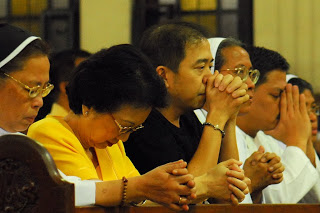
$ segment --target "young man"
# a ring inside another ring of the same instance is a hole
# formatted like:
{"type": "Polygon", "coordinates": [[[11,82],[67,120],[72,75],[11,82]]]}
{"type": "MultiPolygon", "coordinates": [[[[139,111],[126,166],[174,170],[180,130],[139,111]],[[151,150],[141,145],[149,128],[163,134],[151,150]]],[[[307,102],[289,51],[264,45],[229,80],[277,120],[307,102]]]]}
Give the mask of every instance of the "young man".
{"type": "Polygon", "coordinates": [[[317,194],[319,189],[317,184],[319,177],[317,169],[311,163],[307,156],[307,142],[311,132],[310,120],[306,109],[305,96],[299,94],[298,87],[286,83],[286,73],[289,68],[287,61],[278,53],[264,48],[255,47],[248,49],[252,63],[255,68],[259,69],[261,74],[259,82],[257,83],[250,110],[247,114],[238,117],[237,122],[238,127],[237,132],[237,138],[238,142],[242,141],[247,147],[243,149],[248,157],[262,145],[266,151],[275,153],[280,156],[286,169],[283,174],[283,181],[279,184],[267,186],[266,189],[264,185],[259,186],[264,198],[264,202],[269,203],[297,203],[308,194],[317,194]],[[278,143],[273,137],[266,135],[263,131],[272,130],[272,134],[284,143],[278,143]]]}
{"type": "MultiPolygon", "coordinates": [[[[248,93],[251,100],[243,104],[239,110],[238,117],[244,115],[250,111],[252,100],[254,94],[255,84],[258,80],[260,74],[258,70],[253,70],[249,55],[245,49],[245,45],[241,42],[232,38],[212,38],[208,39],[210,43],[212,56],[215,58],[215,65],[212,70],[217,70],[224,75],[230,74],[234,76],[239,76],[248,86],[248,93]]],[[[251,185],[250,189],[252,200],[256,203],[261,202],[261,192],[260,188],[263,186],[265,187],[268,185],[278,183],[282,181],[282,173],[284,168],[280,161],[279,157],[273,153],[264,153],[263,146],[257,152],[255,149],[251,156],[246,154],[246,143],[241,140],[237,140],[240,161],[245,162],[244,168],[246,174],[251,180],[251,185]],[[272,173],[267,169],[271,167],[275,168],[272,173]],[[262,162],[263,157],[268,160],[266,162],[262,162]]],[[[201,123],[205,122],[207,111],[203,109],[195,111],[199,120],[201,123]]]]}
{"type": "MultiPolygon", "coordinates": [[[[236,115],[241,105],[250,99],[246,92],[248,86],[238,77],[226,76],[216,73],[212,75],[210,70],[213,62],[208,41],[200,32],[186,25],[178,24],[167,24],[154,27],[145,32],[140,43],[140,48],[151,60],[155,66],[158,73],[163,79],[168,89],[168,107],[155,109],[154,108],[144,125],[146,127],[139,132],[133,133],[125,145],[127,154],[140,172],[144,173],[157,166],[175,159],[183,159],[187,161],[190,173],[197,177],[204,174],[210,174],[208,180],[212,181],[218,177],[211,172],[219,160],[224,161],[231,158],[238,158],[234,131],[236,115]],[[209,112],[203,130],[192,110],[203,107],[205,102],[209,112]],[[221,148],[221,140],[226,133],[225,139],[221,148]]],[[[208,193],[209,197],[222,198],[221,194],[209,194],[216,190],[212,186],[208,193]]]]}
{"type": "MultiPolygon", "coordinates": [[[[299,92],[300,94],[304,94],[306,99],[306,104],[309,117],[311,124],[311,134],[308,140],[307,145],[307,153],[306,153],[312,164],[316,167],[319,163],[319,159],[318,159],[314,145],[317,139],[318,121],[317,116],[319,116],[320,114],[320,109],[315,100],[312,85],[306,81],[294,75],[290,74],[289,73],[286,77],[288,83],[292,84],[293,85],[297,85],[299,88],[299,92]]],[[[265,133],[273,136],[278,139],[277,135],[273,135],[274,132],[272,130],[270,131],[266,131],[265,133]]]]}

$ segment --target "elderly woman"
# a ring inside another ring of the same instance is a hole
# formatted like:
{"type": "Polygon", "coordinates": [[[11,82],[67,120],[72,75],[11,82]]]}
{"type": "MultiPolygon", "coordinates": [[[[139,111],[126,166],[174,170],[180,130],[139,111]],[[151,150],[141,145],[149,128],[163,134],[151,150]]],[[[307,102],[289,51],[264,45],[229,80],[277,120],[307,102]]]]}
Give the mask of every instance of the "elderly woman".
{"type": "MultiPolygon", "coordinates": [[[[91,72],[80,70],[75,77],[76,80],[83,75],[87,75],[89,85],[77,80],[73,84],[80,83],[83,87],[70,85],[69,93],[76,100],[85,100],[84,105],[80,104],[80,109],[73,108],[76,114],[71,114],[65,119],[55,119],[57,129],[50,129],[52,125],[49,125],[48,133],[55,133],[57,139],[67,140],[71,138],[67,148],[61,146],[61,150],[66,158],[66,164],[81,159],[81,165],[75,169],[86,172],[91,169],[85,165],[91,163],[97,172],[88,174],[88,179],[100,179],[109,181],[82,181],[78,178],[62,175],[66,179],[75,183],[75,197],[76,205],[82,205],[95,204],[109,206],[141,201],[147,199],[155,201],[175,210],[187,209],[188,196],[193,199],[192,189],[194,185],[192,176],[187,173],[185,162],[179,161],[161,166],[143,176],[139,176],[130,161],[125,155],[121,142],[108,150],[104,148],[120,139],[125,140],[131,131],[137,130],[147,115],[150,107],[154,104],[158,104],[157,99],[161,94],[163,87],[158,79],[153,77],[149,64],[143,56],[131,46],[120,46],[97,54],[93,62],[86,64],[82,68],[87,67],[91,72]],[[109,72],[104,65],[104,57],[96,61],[100,57],[107,52],[110,60],[115,62],[113,69],[119,72],[116,78],[110,73],[113,79],[106,84],[107,79],[98,74],[109,72]],[[98,105],[94,105],[86,96],[97,98],[98,94],[110,95],[111,105],[106,106],[100,105],[106,100],[100,99],[98,105]],[[106,159],[98,159],[99,154],[88,147],[99,147],[99,151],[107,153],[106,159]],[[111,90],[105,94],[101,85],[116,89],[125,95],[120,96],[111,90]],[[84,154],[83,159],[79,158],[72,159],[67,157],[69,152],[84,154]],[[118,85],[122,82],[129,83],[130,90],[125,91],[118,85]],[[85,89],[78,98],[73,94],[80,88],[85,89]],[[110,50],[119,53],[111,59],[110,50]],[[105,177],[106,168],[112,173],[109,177],[105,177]],[[130,73],[124,74],[123,70],[134,71],[134,75],[130,73]],[[135,90],[135,85],[128,82],[135,82],[137,86],[141,91],[135,90]],[[93,89],[97,89],[95,94],[91,93],[93,89]],[[102,112],[107,109],[111,114],[102,112]],[[132,64],[131,68],[123,64],[132,64]],[[79,115],[79,111],[83,112],[84,116],[79,115]],[[111,119],[107,116],[112,116],[116,120],[111,119]],[[106,167],[99,169],[99,165],[106,167]],[[102,69],[93,69],[98,66],[102,69]],[[66,130],[63,133],[63,126],[66,130]],[[94,77],[96,82],[92,82],[94,77]],[[137,96],[135,92],[140,92],[137,96]]],[[[25,131],[33,121],[43,103],[43,98],[54,88],[49,82],[49,70],[48,49],[42,40],[19,28],[6,24],[0,24],[0,120],[0,135],[25,131]]],[[[44,142],[50,141],[49,138],[43,138],[44,142]]]]}
{"type": "Polygon", "coordinates": [[[48,58],[48,48],[42,40],[18,28],[5,24],[0,24],[0,40],[1,44],[0,59],[0,97],[0,135],[7,133],[12,133],[26,130],[34,120],[43,104],[42,98],[49,94],[53,87],[49,82],[49,70],[50,66],[48,58]]]}
{"type": "Polygon", "coordinates": [[[29,128],[28,136],[41,142],[51,154],[58,168],[67,175],[77,176],[84,180],[101,180],[105,181],[116,180],[122,180],[109,186],[115,189],[113,198],[119,198],[112,204],[118,204],[121,200],[125,203],[135,202],[148,199],[165,203],[169,200],[176,203],[181,202],[180,195],[191,195],[191,189],[184,184],[192,180],[192,176],[186,175],[178,178],[168,174],[164,175],[156,171],[141,177],[125,153],[122,141],[126,141],[132,131],[139,130],[153,107],[162,107],[165,103],[164,96],[166,92],[164,85],[145,56],[130,45],[120,45],[99,51],[79,66],[68,84],[67,91],[71,111],[66,117],[50,116],[34,124],[29,128]],[[174,193],[167,191],[168,184],[166,178],[179,189],[174,193]]]}

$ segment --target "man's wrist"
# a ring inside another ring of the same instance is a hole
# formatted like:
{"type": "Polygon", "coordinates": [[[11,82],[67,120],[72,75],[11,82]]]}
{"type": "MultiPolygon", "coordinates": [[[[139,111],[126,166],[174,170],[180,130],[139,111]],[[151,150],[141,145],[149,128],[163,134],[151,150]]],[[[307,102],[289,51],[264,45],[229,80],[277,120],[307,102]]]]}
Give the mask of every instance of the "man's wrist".
{"type": "Polygon", "coordinates": [[[196,192],[197,200],[204,200],[208,198],[209,196],[207,184],[207,174],[204,174],[200,176],[194,178],[194,180],[196,184],[197,190],[196,192]]]}
{"type": "Polygon", "coordinates": [[[290,140],[286,140],[285,144],[288,146],[294,146],[300,148],[306,155],[307,149],[307,141],[296,139],[290,139],[292,140],[288,139],[290,140]]]}
{"type": "Polygon", "coordinates": [[[225,131],[221,129],[219,125],[217,124],[215,125],[209,122],[204,122],[206,123],[203,123],[204,128],[206,126],[208,126],[212,128],[215,130],[219,131],[221,134],[223,139],[225,135],[225,131]]]}
{"type": "Polygon", "coordinates": [[[221,114],[217,112],[215,112],[209,111],[206,118],[206,122],[208,122],[212,123],[217,124],[223,129],[229,119],[229,117],[225,116],[224,116],[221,114]]]}

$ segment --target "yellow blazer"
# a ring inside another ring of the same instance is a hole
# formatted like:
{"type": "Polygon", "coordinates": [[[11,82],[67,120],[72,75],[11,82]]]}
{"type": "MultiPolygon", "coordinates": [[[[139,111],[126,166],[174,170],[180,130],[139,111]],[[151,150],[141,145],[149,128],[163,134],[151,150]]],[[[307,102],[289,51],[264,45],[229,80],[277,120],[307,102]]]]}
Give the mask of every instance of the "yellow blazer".
{"type": "Polygon", "coordinates": [[[99,179],[104,181],[121,179],[123,176],[128,177],[138,176],[139,173],[134,166],[131,161],[126,155],[122,140],[111,147],[108,147],[104,149],[100,149],[94,148],[97,156],[99,166],[95,168],[93,163],[86,153],[84,148],[67,123],[63,119],[63,117],[53,116],[47,116],[47,117],[31,125],[28,131],[28,136],[43,144],[52,156],[57,166],[57,168],[67,175],[80,177],[82,180],[95,179],[99,179]]]}

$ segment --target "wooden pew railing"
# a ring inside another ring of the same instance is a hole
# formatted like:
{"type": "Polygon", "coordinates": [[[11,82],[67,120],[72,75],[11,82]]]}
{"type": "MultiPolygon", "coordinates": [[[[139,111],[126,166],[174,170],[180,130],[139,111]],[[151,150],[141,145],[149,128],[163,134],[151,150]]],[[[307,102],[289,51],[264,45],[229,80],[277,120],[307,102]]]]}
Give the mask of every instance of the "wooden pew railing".
{"type": "MultiPolygon", "coordinates": [[[[113,207],[107,208],[95,206],[87,207],[74,207],[74,188],[73,184],[64,181],[59,174],[52,158],[48,152],[42,145],[27,137],[20,135],[6,135],[0,137],[0,212],[43,213],[150,213],[172,213],[173,211],[161,206],[137,207],[113,207]]],[[[281,213],[285,212],[296,213],[320,213],[320,204],[312,204],[308,205],[304,204],[280,205],[240,205],[236,206],[215,204],[216,205],[204,205],[190,206],[189,212],[194,213],[214,212],[217,213],[239,213],[255,212],[262,213],[281,213]]]]}
{"type": "Polygon", "coordinates": [[[0,212],[6,212],[15,213],[19,212],[24,213],[70,213],[75,211],[74,202],[74,188],[73,184],[67,182],[62,179],[57,170],[54,162],[51,156],[43,146],[31,139],[22,135],[5,135],[0,137],[0,212]]]}
{"type": "MultiPolygon", "coordinates": [[[[274,205],[267,204],[263,204],[259,205],[255,204],[242,204],[237,206],[216,204],[210,205],[203,205],[191,206],[188,213],[245,213],[320,213],[320,204],[290,204],[286,205],[282,204],[272,204],[274,205]]],[[[77,207],[75,212],[78,213],[151,213],[171,213],[175,212],[164,207],[158,206],[154,206],[150,207],[115,207],[111,208],[95,207],[77,207]]]]}

